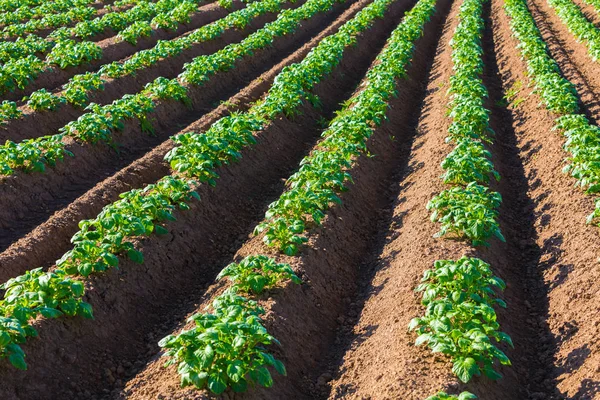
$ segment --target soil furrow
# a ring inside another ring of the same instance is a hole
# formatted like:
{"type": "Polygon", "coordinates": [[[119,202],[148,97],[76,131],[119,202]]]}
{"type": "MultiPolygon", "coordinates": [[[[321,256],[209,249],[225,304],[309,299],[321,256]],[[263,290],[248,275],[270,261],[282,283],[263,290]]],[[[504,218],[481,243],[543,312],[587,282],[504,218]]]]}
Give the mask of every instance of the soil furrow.
{"type": "MultiPolygon", "coordinates": [[[[389,120],[373,134],[368,143],[369,152],[376,157],[361,156],[351,173],[354,182],[342,196],[342,205],[333,208],[324,221],[323,228],[312,230],[309,243],[302,255],[288,260],[304,280],[302,286],[288,285],[271,293],[268,300],[260,301],[267,311],[266,318],[267,329],[282,343],[282,347],[272,347],[276,357],[285,363],[288,373],[287,377],[275,376],[275,385],[268,389],[255,388],[252,392],[234,396],[245,399],[313,399],[322,396],[323,383],[315,385],[316,380],[321,382],[327,374],[324,370],[324,357],[334,344],[340,318],[351,305],[350,299],[360,283],[359,267],[369,253],[373,236],[376,232],[381,210],[388,206],[389,200],[386,188],[393,178],[397,160],[405,144],[403,137],[410,129],[398,133],[397,126],[406,126],[418,109],[424,88],[420,83],[426,76],[433,54],[433,49],[451,1],[441,1],[436,15],[425,29],[425,37],[417,42],[417,52],[407,80],[399,80],[399,97],[393,100],[387,116],[389,120]]],[[[127,384],[119,398],[140,399],[159,397],[168,399],[205,398],[205,394],[191,389],[180,389],[178,376],[173,367],[164,369],[158,354],[145,369],[127,384]]],[[[235,260],[250,254],[264,254],[265,250],[259,236],[247,241],[236,254],[235,260]]],[[[198,312],[223,290],[225,284],[219,283],[211,286],[201,299],[198,312]]]]}
{"type": "MultiPolygon", "coordinates": [[[[121,41],[115,36],[96,42],[102,50],[102,57],[87,64],[63,69],[56,67],[49,68],[39,74],[37,78],[23,90],[19,89],[12,92],[2,94],[1,99],[16,101],[42,88],[54,89],[65,83],[74,75],[99,69],[102,65],[125,58],[138,51],[152,47],[160,40],[169,40],[227,15],[231,11],[222,7],[218,3],[214,2],[198,8],[196,12],[190,16],[190,22],[186,24],[179,24],[176,30],[154,29],[151,37],[144,37],[139,39],[135,46],[125,41],[121,41]]],[[[234,1],[233,10],[241,8],[243,3],[234,1]]]]}
{"type": "MultiPolygon", "coordinates": [[[[301,115],[292,120],[280,118],[257,135],[258,144],[244,154],[244,158],[238,163],[221,169],[217,188],[200,186],[201,202],[192,204],[191,210],[176,213],[178,221],[168,224],[169,234],[140,240],[138,244],[145,256],[145,263],[139,266],[123,259],[120,269],[89,279],[87,299],[94,307],[95,321],[75,318],[36,322],[41,339],[33,339],[24,346],[30,368],[26,374],[15,370],[5,364],[1,366],[3,382],[0,392],[2,398],[34,399],[87,396],[97,398],[110,394],[111,389],[118,388],[128,373],[132,373],[156,353],[156,338],[172,330],[185,315],[195,308],[189,299],[199,297],[208,283],[212,282],[222,263],[231,258],[241,240],[248,235],[255,221],[261,218],[269,201],[281,191],[284,177],[289,176],[320,134],[320,116],[328,117],[354,89],[403,12],[413,2],[396,2],[390,9],[385,19],[379,20],[360,38],[358,46],[348,49],[342,62],[327,79],[315,89],[324,104],[321,111],[304,105],[301,115]]],[[[369,1],[364,0],[352,6],[352,11],[339,18],[345,21],[369,1]]]]}
{"type": "Polygon", "coordinates": [[[247,85],[255,78],[291,54],[314,36],[313,32],[324,28],[348,6],[348,2],[337,4],[327,12],[318,14],[301,25],[295,33],[276,39],[272,46],[256,52],[251,56],[240,60],[232,70],[216,74],[205,85],[191,87],[188,94],[192,102],[191,109],[178,101],[158,101],[155,111],[149,115],[156,131],[154,136],[142,132],[138,120],[127,121],[123,131],[114,134],[114,140],[119,146],[118,154],[111,146],[100,144],[95,146],[70,139],[67,148],[74,153],[75,157],[67,157],[55,167],[47,169],[46,173],[20,173],[6,178],[0,182],[0,227],[4,229],[0,241],[6,247],[21,235],[48,218],[52,213],[64,207],[102,180],[129,164],[213,108],[220,101],[225,100],[247,85]],[[14,234],[8,230],[20,225],[20,231],[14,234]]]}

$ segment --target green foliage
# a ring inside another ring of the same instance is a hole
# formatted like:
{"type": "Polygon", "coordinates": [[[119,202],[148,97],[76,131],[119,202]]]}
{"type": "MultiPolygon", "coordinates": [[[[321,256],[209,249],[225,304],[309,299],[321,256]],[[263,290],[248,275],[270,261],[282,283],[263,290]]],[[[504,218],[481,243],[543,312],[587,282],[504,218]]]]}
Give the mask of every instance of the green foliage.
{"type": "Polygon", "coordinates": [[[500,331],[493,305],[507,306],[501,299],[496,298],[495,291],[504,289],[505,283],[493,274],[488,264],[476,258],[463,257],[457,261],[447,260],[439,260],[435,262],[434,269],[425,271],[421,284],[415,290],[423,293],[422,303],[426,308],[425,316],[412,319],[409,330],[414,330],[419,334],[415,345],[427,344],[433,352],[438,352],[450,356],[453,362],[453,371],[461,381],[466,383],[473,377],[483,374],[492,379],[498,379],[502,376],[494,370],[494,361],[498,361],[503,365],[510,365],[510,360],[492,341],[497,343],[504,342],[512,347],[512,341],[508,335],[500,331]]]}
{"type": "Polygon", "coordinates": [[[231,280],[235,289],[241,292],[259,294],[281,283],[286,280],[290,280],[294,283],[298,284],[302,282],[293,271],[289,264],[278,263],[272,258],[262,255],[252,255],[245,258],[238,263],[232,263],[222,270],[218,275],[217,280],[227,277],[231,280]]]}
{"type": "Polygon", "coordinates": [[[54,110],[66,101],[63,97],[55,96],[51,93],[44,89],[40,89],[40,90],[33,92],[30,96],[23,99],[27,101],[27,105],[36,111],[43,111],[54,110]]]}
{"type": "Polygon", "coordinates": [[[16,103],[11,101],[4,100],[0,104],[0,125],[5,124],[7,120],[20,118],[22,116],[22,112],[18,108],[16,103]]]}
{"type": "Polygon", "coordinates": [[[138,38],[145,37],[149,37],[152,32],[152,28],[149,22],[145,21],[137,21],[121,31],[118,35],[120,39],[128,42],[136,46],[138,38]]]}
{"type": "Polygon", "coordinates": [[[177,370],[181,377],[181,385],[185,387],[192,385],[199,389],[206,388],[216,395],[221,394],[230,386],[234,392],[245,392],[249,386],[257,385],[269,388],[274,384],[269,367],[273,367],[279,374],[286,375],[285,366],[266,351],[265,346],[274,343],[280,343],[266,331],[259,316],[265,312],[256,302],[237,295],[232,291],[228,291],[213,301],[213,313],[197,314],[189,318],[197,325],[193,329],[184,331],[177,335],[170,335],[160,341],[159,345],[167,350],[164,355],[171,358],[165,365],[177,364],[177,370]]]}
{"type": "Polygon", "coordinates": [[[143,259],[142,254],[134,248],[131,238],[141,236],[147,236],[154,232],[161,233],[166,233],[160,222],[176,220],[172,213],[178,208],[188,209],[186,202],[198,195],[192,191],[188,182],[167,175],[155,184],[149,185],[142,189],[137,189],[121,194],[121,200],[106,206],[94,220],[84,220],[79,223],[80,230],[72,237],[73,249],[64,254],[62,258],[57,261],[57,266],[70,274],[86,276],[95,272],[102,272],[111,267],[116,267],[118,263],[118,254],[126,254],[133,261],[141,263],[143,259]]]}
{"type": "Polygon", "coordinates": [[[446,171],[442,177],[445,184],[467,185],[471,182],[485,183],[489,183],[490,175],[499,181],[500,175],[495,170],[491,158],[491,153],[487,150],[482,142],[469,139],[461,139],[453,150],[443,161],[441,165],[446,171]]]}
{"type": "Polygon", "coordinates": [[[17,59],[12,59],[0,66],[0,92],[13,91],[17,88],[19,89],[23,89],[32,81],[37,77],[44,67],[44,63],[36,57],[31,55],[17,59]]]}
{"type": "Polygon", "coordinates": [[[69,151],[65,149],[62,141],[63,135],[58,135],[37,138],[24,141],[18,144],[8,140],[4,145],[0,145],[0,175],[10,175],[14,173],[16,169],[20,169],[26,172],[44,172],[46,164],[55,165],[56,161],[63,159],[65,155],[73,156],[69,151]]]}
{"type": "Polygon", "coordinates": [[[462,392],[459,396],[448,394],[442,391],[441,391],[434,395],[429,397],[425,400],[467,400],[476,399],[477,397],[473,394],[469,392],[462,392]]]}
{"type": "Polygon", "coordinates": [[[56,318],[62,315],[73,316],[77,314],[92,319],[92,313],[90,305],[82,301],[84,289],[83,283],[68,276],[61,270],[45,272],[40,268],[30,271],[1,285],[0,288],[5,291],[4,299],[0,301],[0,357],[6,357],[15,368],[26,369],[25,355],[19,345],[25,342],[27,337],[37,337],[37,332],[34,327],[29,324],[31,320],[41,315],[46,318],[56,318]]]}
{"type": "Polygon", "coordinates": [[[600,31],[593,23],[588,20],[582,10],[574,3],[570,0],[548,0],[548,4],[554,9],[556,13],[573,35],[587,46],[588,52],[592,60],[596,62],[600,60],[600,31]]]}
{"type": "MultiPolygon", "coordinates": [[[[371,135],[375,127],[383,122],[390,98],[395,94],[395,80],[405,75],[407,66],[411,59],[415,40],[421,36],[423,27],[434,11],[434,1],[420,1],[406,16],[404,20],[392,34],[387,46],[377,58],[379,62],[368,71],[361,90],[331,122],[329,127],[323,134],[324,139],[313,153],[302,161],[300,170],[289,178],[288,183],[289,188],[280,198],[270,205],[264,222],[256,226],[255,233],[265,232],[264,241],[268,246],[278,246],[285,254],[294,255],[306,240],[302,235],[310,222],[320,224],[331,204],[339,204],[341,201],[337,194],[348,189],[345,182],[353,182],[348,171],[355,159],[366,152],[366,142],[371,135]]],[[[300,72],[291,69],[282,73],[276,80],[270,93],[277,94],[293,105],[299,104],[302,98],[302,93],[293,93],[287,88],[304,88],[305,84],[296,77],[302,76],[300,72]]],[[[332,63],[319,61],[334,56],[333,49],[341,53],[344,47],[336,44],[335,40],[331,40],[331,49],[325,47],[323,53],[316,52],[314,57],[324,69],[332,63]]],[[[281,102],[271,105],[268,100],[260,105],[266,115],[289,111],[286,103],[281,102]]]]}
{"type": "Polygon", "coordinates": [[[448,235],[471,240],[474,246],[483,245],[488,245],[487,239],[495,235],[500,241],[505,241],[497,222],[498,208],[501,202],[501,194],[491,191],[487,188],[473,182],[464,187],[456,187],[445,190],[431,199],[426,208],[432,211],[431,220],[442,224],[440,231],[434,236],[439,237],[448,235]]]}
{"type": "Polygon", "coordinates": [[[77,42],[73,40],[59,40],[45,59],[48,64],[57,64],[62,70],[68,67],[77,66],[101,58],[102,54],[102,50],[96,43],[84,41],[82,42],[77,42]]]}

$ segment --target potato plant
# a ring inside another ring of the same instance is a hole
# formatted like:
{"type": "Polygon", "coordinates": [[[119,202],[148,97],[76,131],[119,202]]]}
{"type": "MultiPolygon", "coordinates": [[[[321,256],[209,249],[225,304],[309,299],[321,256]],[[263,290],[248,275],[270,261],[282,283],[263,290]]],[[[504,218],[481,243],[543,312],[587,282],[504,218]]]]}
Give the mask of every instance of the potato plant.
{"type": "Polygon", "coordinates": [[[469,392],[462,392],[462,393],[458,395],[453,395],[445,393],[447,392],[440,391],[435,395],[431,396],[424,400],[466,400],[477,399],[477,396],[469,392]]]}
{"type": "Polygon", "coordinates": [[[276,286],[286,280],[290,280],[298,285],[301,281],[291,268],[289,264],[282,263],[278,263],[273,259],[267,256],[261,255],[252,255],[245,258],[238,263],[231,263],[218,274],[217,281],[226,277],[232,282],[235,289],[244,293],[251,293],[259,295],[264,291],[276,286]]]}
{"type": "Polygon", "coordinates": [[[408,328],[417,332],[416,345],[427,344],[433,352],[445,354],[452,358],[454,372],[460,380],[466,383],[474,376],[484,374],[491,379],[498,379],[502,377],[494,368],[495,361],[499,361],[502,365],[510,365],[510,360],[494,343],[505,343],[512,347],[512,339],[505,333],[500,331],[493,305],[507,306],[503,301],[496,297],[495,290],[504,290],[505,284],[500,278],[493,275],[489,265],[479,259],[464,257],[456,261],[450,260],[437,260],[433,269],[425,272],[421,284],[416,288],[416,292],[423,292],[422,303],[426,308],[425,314],[412,320],[408,328]]]}
{"type": "Polygon", "coordinates": [[[279,344],[277,340],[267,332],[260,318],[264,311],[256,302],[237,295],[234,291],[227,291],[212,303],[213,312],[197,314],[189,318],[189,322],[194,322],[197,327],[164,338],[158,344],[166,350],[164,356],[172,358],[165,365],[176,364],[182,387],[192,385],[199,389],[206,388],[218,396],[230,386],[234,392],[244,392],[253,384],[269,388],[274,384],[269,367],[273,367],[279,374],[286,375],[284,364],[267,352],[266,346],[274,343],[279,344]]]}

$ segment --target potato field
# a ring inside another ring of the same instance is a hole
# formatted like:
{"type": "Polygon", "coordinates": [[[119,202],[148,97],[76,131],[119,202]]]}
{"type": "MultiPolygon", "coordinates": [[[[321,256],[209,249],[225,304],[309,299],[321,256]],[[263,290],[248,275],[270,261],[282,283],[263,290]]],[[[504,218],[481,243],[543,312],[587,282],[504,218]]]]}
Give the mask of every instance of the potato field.
{"type": "Polygon", "coordinates": [[[600,0],[152,0],[0,0],[0,400],[106,399],[356,400],[600,400],[600,264],[600,0]]]}

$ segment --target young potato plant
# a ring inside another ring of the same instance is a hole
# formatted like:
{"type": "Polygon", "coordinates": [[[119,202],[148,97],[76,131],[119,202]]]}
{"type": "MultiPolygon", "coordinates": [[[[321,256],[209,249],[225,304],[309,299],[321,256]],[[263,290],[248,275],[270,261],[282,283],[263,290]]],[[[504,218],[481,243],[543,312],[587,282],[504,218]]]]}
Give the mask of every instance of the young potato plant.
{"type": "Polygon", "coordinates": [[[269,388],[274,384],[269,367],[273,367],[279,374],[286,375],[284,364],[267,352],[266,345],[280,343],[266,331],[259,316],[265,312],[255,302],[238,295],[233,291],[227,291],[213,302],[213,313],[196,314],[187,321],[196,323],[196,328],[184,331],[177,335],[170,335],[160,341],[159,345],[166,350],[164,356],[172,358],[165,365],[177,364],[177,370],[181,377],[181,385],[185,387],[192,385],[199,389],[206,388],[216,395],[223,393],[229,386],[235,392],[243,392],[252,386],[258,385],[269,388]]]}
{"type": "Polygon", "coordinates": [[[14,91],[16,89],[24,89],[29,83],[35,79],[44,68],[45,64],[39,59],[32,55],[14,60],[10,60],[0,66],[0,92],[14,91]]]}
{"type": "Polygon", "coordinates": [[[217,280],[227,277],[233,284],[233,286],[237,291],[259,295],[265,290],[272,288],[286,280],[290,280],[294,283],[299,284],[302,282],[294,272],[289,264],[282,263],[278,263],[273,259],[267,256],[261,255],[252,255],[245,258],[238,263],[231,263],[218,274],[217,280]]]}
{"type": "Polygon", "coordinates": [[[73,316],[78,315],[88,318],[92,318],[92,311],[90,305],[82,301],[84,290],[83,283],[68,276],[61,270],[46,272],[39,268],[30,271],[1,285],[0,289],[5,290],[4,299],[0,301],[0,358],[8,358],[9,362],[15,367],[23,370],[27,369],[24,353],[20,346],[29,337],[37,337],[37,332],[29,322],[40,315],[46,318],[56,318],[63,315],[73,316]]]}
{"type": "Polygon", "coordinates": [[[27,140],[18,144],[8,140],[4,145],[0,145],[0,175],[12,175],[18,169],[28,172],[45,172],[45,165],[55,165],[56,161],[63,159],[65,155],[73,156],[73,154],[64,148],[62,141],[63,135],[57,135],[27,140]]]}
{"type": "Polygon", "coordinates": [[[444,183],[458,185],[467,185],[471,182],[475,182],[487,184],[492,176],[496,181],[500,180],[500,175],[494,168],[491,158],[491,153],[487,150],[482,142],[469,139],[460,139],[455,147],[443,161],[441,165],[445,172],[442,177],[444,183]]]}
{"type": "Polygon", "coordinates": [[[49,92],[45,89],[41,89],[32,93],[29,97],[25,97],[22,101],[27,101],[27,105],[36,111],[50,111],[54,110],[60,106],[60,104],[64,103],[65,99],[57,96],[53,96],[51,92],[49,92]]]}
{"type": "Polygon", "coordinates": [[[20,118],[22,115],[22,111],[18,109],[17,104],[14,102],[5,100],[0,103],[0,125],[5,124],[8,120],[20,118]]]}
{"type": "Polygon", "coordinates": [[[469,239],[474,246],[488,245],[487,239],[494,236],[504,242],[505,240],[502,234],[497,220],[499,207],[502,199],[500,194],[474,182],[470,182],[466,187],[456,187],[444,190],[429,201],[427,209],[432,210],[431,221],[443,224],[435,237],[451,236],[469,239]]]}
{"type": "MultiPolygon", "coordinates": [[[[320,224],[330,206],[341,202],[338,193],[347,190],[346,182],[353,182],[349,171],[357,157],[367,152],[366,143],[376,127],[383,122],[388,106],[388,102],[395,93],[396,79],[404,77],[414,49],[414,41],[421,36],[423,27],[434,12],[435,1],[426,1],[422,0],[411,10],[391,36],[386,47],[377,58],[379,62],[368,71],[361,90],[331,122],[328,129],[323,133],[324,139],[313,153],[302,161],[300,170],[288,179],[288,189],[280,198],[270,205],[263,222],[256,227],[255,234],[264,232],[264,242],[270,246],[276,246],[287,255],[295,255],[300,247],[307,239],[302,235],[310,223],[320,224]]],[[[291,85],[276,81],[273,88],[282,92],[291,85]]],[[[297,105],[302,100],[298,93],[285,96],[297,105]]],[[[287,112],[277,103],[275,110],[279,112],[287,112]]],[[[266,103],[261,105],[271,113],[272,108],[266,103]]]]}
{"type": "Polygon", "coordinates": [[[458,395],[454,395],[448,394],[442,391],[441,391],[434,395],[429,397],[425,400],[468,400],[477,399],[477,396],[469,392],[462,392],[462,393],[458,395]]]}
{"type": "Polygon", "coordinates": [[[450,356],[453,363],[453,371],[461,381],[468,383],[473,376],[484,374],[491,379],[497,380],[502,377],[494,368],[494,364],[497,360],[503,365],[510,365],[510,360],[494,343],[505,343],[512,347],[512,339],[505,333],[500,331],[493,305],[507,306],[504,302],[496,297],[495,291],[505,289],[505,283],[499,278],[493,275],[489,265],[479,259],[464,257],[456,261],[450,260],[439,260],[435,262],[434,269],[425,271],[421,284],[415,290],[423,293],[422,304],[427,307],[424,316],[415,318],[410,322],[409,329],[417,332],[416,345],[427,344],[433,352],[438,352],[450,356]]]}

